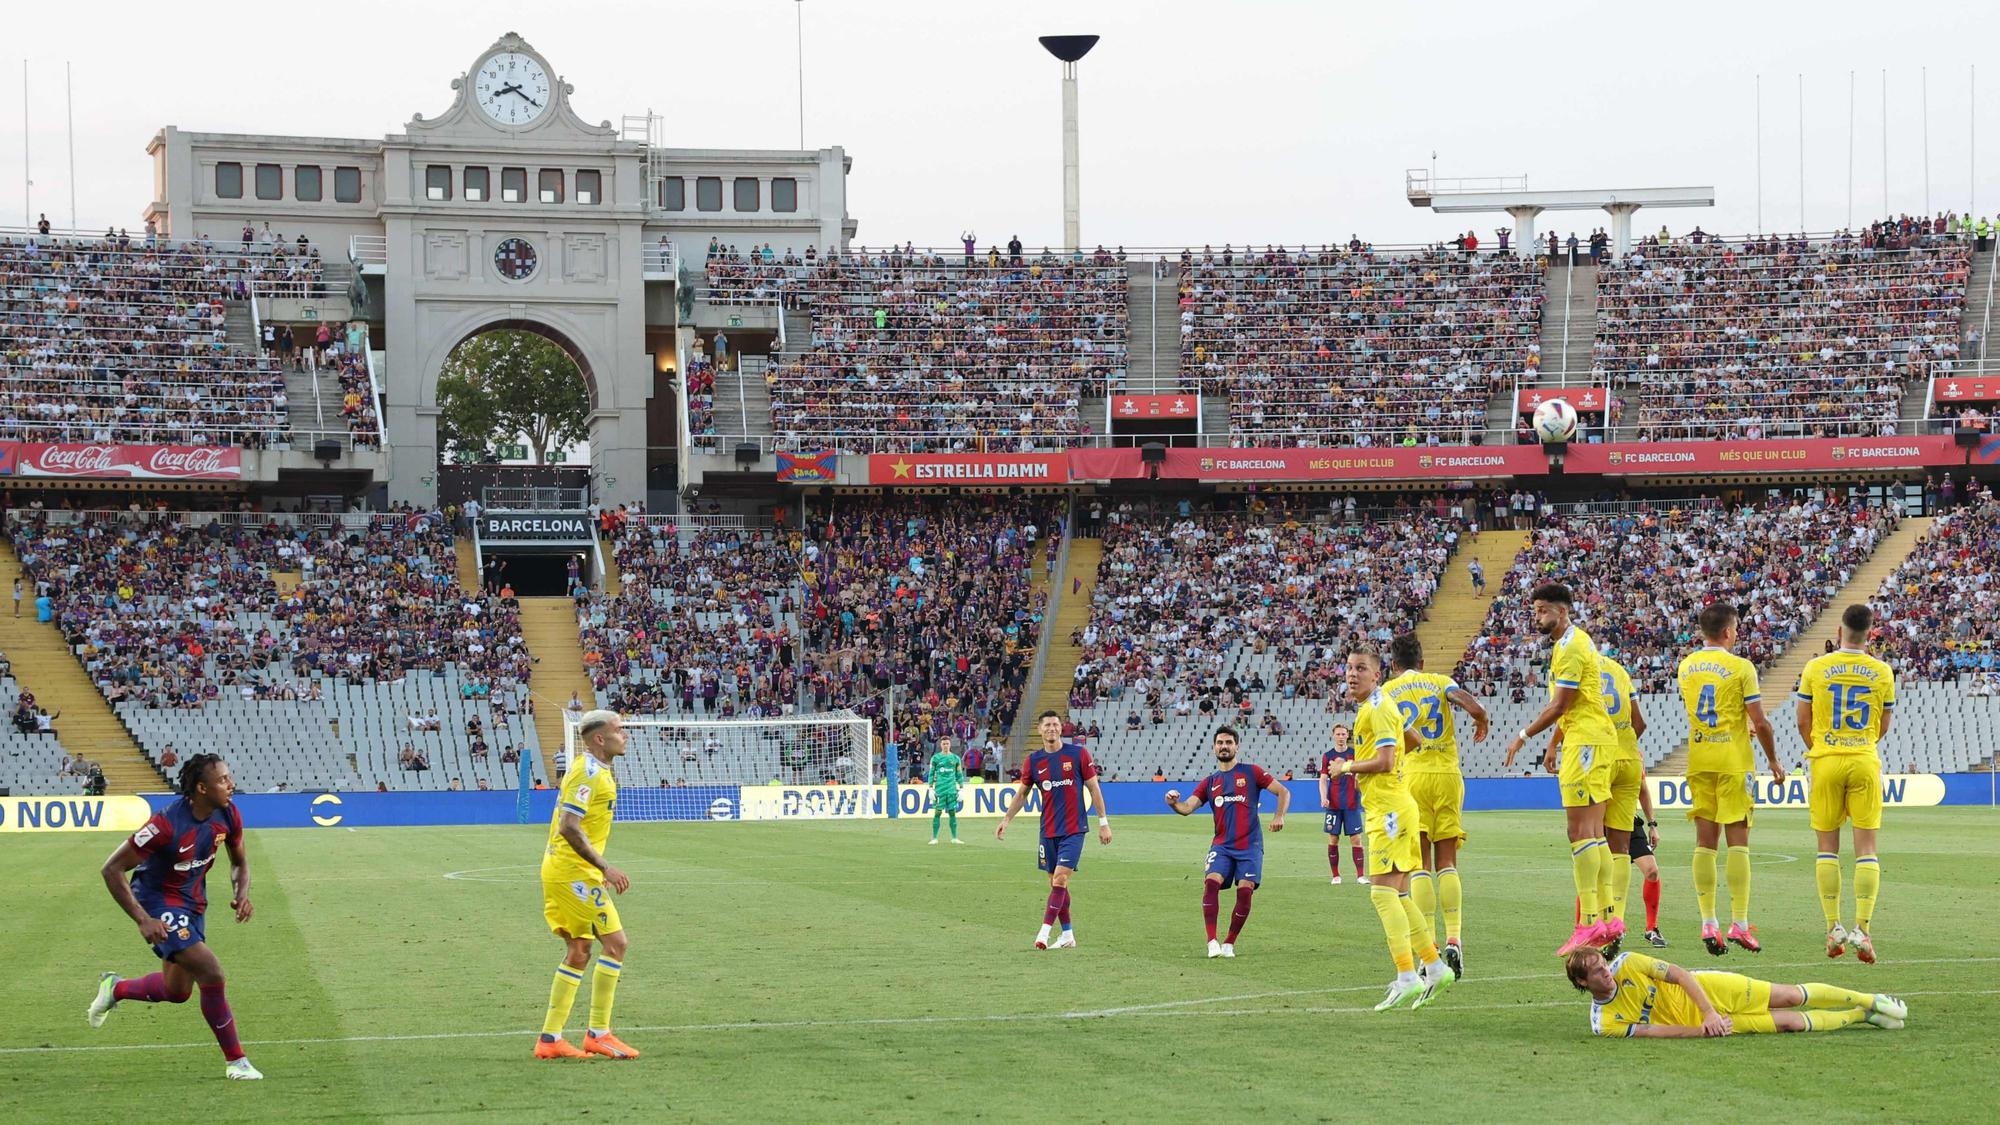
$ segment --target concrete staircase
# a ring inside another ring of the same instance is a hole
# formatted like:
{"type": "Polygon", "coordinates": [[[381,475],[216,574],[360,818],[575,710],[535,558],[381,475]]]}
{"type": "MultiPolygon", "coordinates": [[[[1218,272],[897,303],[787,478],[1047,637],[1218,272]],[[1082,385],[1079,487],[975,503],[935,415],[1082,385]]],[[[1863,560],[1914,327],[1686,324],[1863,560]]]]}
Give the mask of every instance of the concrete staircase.
{"type": "Polygon", "coordinates": [[[1129,262],[1128,309],[1128,331],[1129,349],[1126,394],[1176,394],[1181,390],[1181,339],[1179,327],[1177,266],[1168,277],[1154,278],[1152,262],[1129,262]]]}
{"type": "Polygon", "coordinates": [[[1453,554],[1425,619],[1418,625],[1417,634],[1424,651],[1426,670],[1448,675],[1483,628],[1492,603],[1501,589],[1501,580],[1530,539],[1530,531],[1490,530],[1482,532],[1476,541],[1462,539],[1453,554]],[[1479,558],[1487,578],[1485,593],[1475,593],[1467,564],[1474,558],[1479,558]]]}
{"type": "Polygon", "coordinates": [[[1067,699],[1082,649],[1070,642],[1071,634],[1087,623],[1102,552],[1102,540],[1093,538],[1076,538],[1070,543],[1067,569],[1056,576],[1062,584],[1060,605],[1047,626],[1050,631],[1049,652],[1042,679],[1036,690],[1031,706],[1022,709],[1027,731],[1033,731],[1034,717],[1049,708],[1067,715],[1067,699]],[[1081,583],[1074,595],[1069,591],[1078,579],[1081,583]]]}
{"type": "Polygon", "coordinates": [[[1989,290],[1994,281],[1995,251],[1974,252],[1969,272],[1966,303],[1961,328],[1961,341],[1965,330],[1978,328],[1982,335],[1980,346],[1961,353],[1958,370],[1969,376],[1989,376],[2000,370],[2000,349],[1994,349],[1989,338],[1994,327],[1990,321],[1992,313],[1989,290]]]}
{"type": "Polygon", "coordinates": [[[1547,299],[1543,305],[1540,341],[1542,352],[1541,374],[1543,381],[1555,381],[1549,377],[1587,377],[1592,367],[1592,350],[1595,337],[1598,266],[1554,264],[1549,267],[1547,278],[1547,299]]]}
{"type": "Polygon", "coordinates": [[[555,769],[554,755],[564,744],[564,707],[574,691],[588,707],[594,706],[594,689],[585,670],[574,604],[566,597],[520,597],[522,638],[534,662],[533,682],[536,701],[535,725],[541,748],[542,776],[552,788],[561,780],[555,769]]]}
{"type": "Polygon", "coordinates": [[[1217,392],[1204,395],[1201,408],[1202,432],[1207,446],[1231,446],[1228,396],[1226,392],[1217,392]]]}
{"type": "MultiPolygon", "coordinates": [[[[35,694],[37,705],[55,716],[55,736],[66,751],[99,763],[105,775],[108,794],[128,794],[168,791],[171,787],[150,761],[95,686],[55,625],[36,621],[30,599],[19,618],[0,614],[0,651],[7,655],[20,691],[35,694]]],[[[11,545],[0,539],[0,589],[11,589],[15,578],[27,578],[11,545]]]]}
{"type": "Polygon", "coordinates": [[[225,330],[228,344],[252,354],[260,352],[261,342],[257,336],[253,318],[248,301],[229,300],[225,304],[225,330]]]}
{"type": "Polygon", "coordinates": [[[468,593],[478,593],[482,584],[477,550],[472,540],[468,537],[458,537],[455,541],[456,569],[462,589],[468,593]]]}
{"type": "Polygon", "coordinates": [[[725,437],[724,444],[733,448],[738,435],[770,436],[772,432],[769,386],[766,380],[769,360],[760,356],[738,356],[734,370],[716,373],[715,416],[717,433],[725,437]]]}
{"type": "Polygon", "coordinates": [[[305,370],[287,370],[285,374],[288,419],[295,430],[309,430],[324,432],[330,429],[346,429],[346,423],[341,418],[337,393],[329,400],[329,390],[313,372],[305,370]],[[329,425],[329,414],[336,425],[329,425]]]}
{"type": "Polygon", "coordinates": [[[601,589],[604,594],[611,597],[616,597],[622,592],[622,575],[615,556],[615,551],[608,545],[601,545],[600,551],[603,567],[603,573],[601,577],[601,589]]]}
{"type": "Polygon", "coordinates": [[[1899,528],[1879,542],[1875,551],[1855,571],[1847,584],[1829,601],[1824,611],[1801,633],[1797,642],[1770,668],[1759,675],[1767,712],[1782,733],[1790,724],[1779,717],[1790,713],[1785,704],[1807,662],[1824,652],[1824,640],[1836,639],[1841,612],[1850,604],[1871,602],[1888,576],[1907,559],[1934,522],[1934,517],[1906,518],[1899,528]]]}

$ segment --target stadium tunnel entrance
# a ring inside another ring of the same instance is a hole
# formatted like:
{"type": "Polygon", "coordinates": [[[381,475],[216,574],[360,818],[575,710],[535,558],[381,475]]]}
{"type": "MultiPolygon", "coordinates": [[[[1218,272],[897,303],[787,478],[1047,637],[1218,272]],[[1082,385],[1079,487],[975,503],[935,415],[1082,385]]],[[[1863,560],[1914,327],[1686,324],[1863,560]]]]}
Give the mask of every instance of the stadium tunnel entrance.
{"type": "Polygon", "coordinates": [[[570,596],[572,577],[588,586],[594,578],[589,554],[568,549],[525,549],[511,545],[502,550],[487,549],[482,556],[482,582],[489,591],[497,591],[510,584],[517,597],[570,596]]]}

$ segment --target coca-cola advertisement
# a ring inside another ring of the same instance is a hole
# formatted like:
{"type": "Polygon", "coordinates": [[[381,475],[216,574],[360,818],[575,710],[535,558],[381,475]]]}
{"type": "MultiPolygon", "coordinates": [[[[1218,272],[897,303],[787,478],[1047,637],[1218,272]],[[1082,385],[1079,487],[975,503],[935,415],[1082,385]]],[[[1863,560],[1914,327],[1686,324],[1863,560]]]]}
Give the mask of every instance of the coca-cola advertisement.
{"type": "Polygon", "coordinates": [[[121,478],[149,480],[231,480],[241,478],[241,449],[230,447],[0,442],[0,471],[23,477],[121,478]]]}

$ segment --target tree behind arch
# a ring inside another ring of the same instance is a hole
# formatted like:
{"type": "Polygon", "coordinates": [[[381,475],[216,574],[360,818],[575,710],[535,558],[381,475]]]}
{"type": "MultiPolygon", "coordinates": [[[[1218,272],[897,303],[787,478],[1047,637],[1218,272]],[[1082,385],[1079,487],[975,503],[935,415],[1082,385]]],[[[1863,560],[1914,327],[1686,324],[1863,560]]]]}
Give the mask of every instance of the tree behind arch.
{"type": "Polygon", "coordinates": [[[504,329],[480,334],[460,344],[446,361],[438,383],[440,458],[494,462],[498,446],[524,437],[534,464],[546,464],[551,453],[569,449],[588,438],[589,399],[584,379],[573,357],[559,345],[533,332],[504,329]]]}

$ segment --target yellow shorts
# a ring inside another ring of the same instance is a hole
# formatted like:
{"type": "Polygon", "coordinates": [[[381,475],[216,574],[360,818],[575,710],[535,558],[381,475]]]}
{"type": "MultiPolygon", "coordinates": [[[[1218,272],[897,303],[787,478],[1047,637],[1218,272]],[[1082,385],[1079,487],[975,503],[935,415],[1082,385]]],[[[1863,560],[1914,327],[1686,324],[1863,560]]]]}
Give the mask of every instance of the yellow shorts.
{"type": "Polygon", "coordinates": [[[1468,839],[1462,823],[1464,795],[1464,781],[1461,773],[1431,772],[1405,774],[1405,784],[1417,806],[1419,831],[1434,841],[1463,841],[1468,839]]]}
{"type": "Polygon", "coordinates": [[[1562,802],[1565,807],[1579,807],[1608,801],[1610,794],[1611,763],[1608,757],[1609,748],[1589,745],[1571,746],[1566,743],[1562,748],[1558,773],[1562,802]]]}
{"type": "Polygon", "coordinates": [[[1621,830],[1627,829],[1637,817],[1640,809],[1639,798],[1640,788],[1644,780],[1642,763],[1635,757],[1621,756],[1610,764],[1609,794],[1605,817],[1605,826],[1621,830]]]}
{"type": "Polygon", "coordinates": [[[1722,825],[1741,823],[1747,826],[1751,824],[1754,805],[1751,789],[1755,775],[1745,772],[1703,772],[1688,773],[1687,780],[1690,792],[1690,809],[1686,816],[1690,820],[1706,820],[1722,825]]]}
{"type": "Polygon", "coordinates": [[[1881,769],[1879,759],[1873,755],[1843,754],[1814,758],[1809,763],[1809,807],[1812,826],[1815,831],[1836,831],[1848,819],[1856,829],[1874,830],[1880,828],[1882,805],[1881,769]]]}
{"type": "Polygon", "coordinates": [[[545,917],[553,933],[566,938],[591,938],[620,931],[622,926],[610,889],[602,883],[578,880],[567,883],[543,881],[545,917]]]}
{"type": "MultiPolygon", "coordinates": [[[[1772,983],[1731,972],[1699,971],[1694,974],[1717,1012],[1739,1022],[1748,1017],[1763,1016],[1768,1022],[1772,991],[1772,983]]],[[[1758,1026],[1754,1025],[1739,1030],[1765,1031],[1776,1030],[1770,1026],[1758,1026]]]]}
{"type": "Polygon", "coordinates": [[[1413,872],[1421,869],[1421,858],[1418,843],[1418,811],[1414,801],[1406,801],[1381,813],[1367,813],[1364,820],[1369,876],[1387,875],[1393,871],[1413,872]]]}

